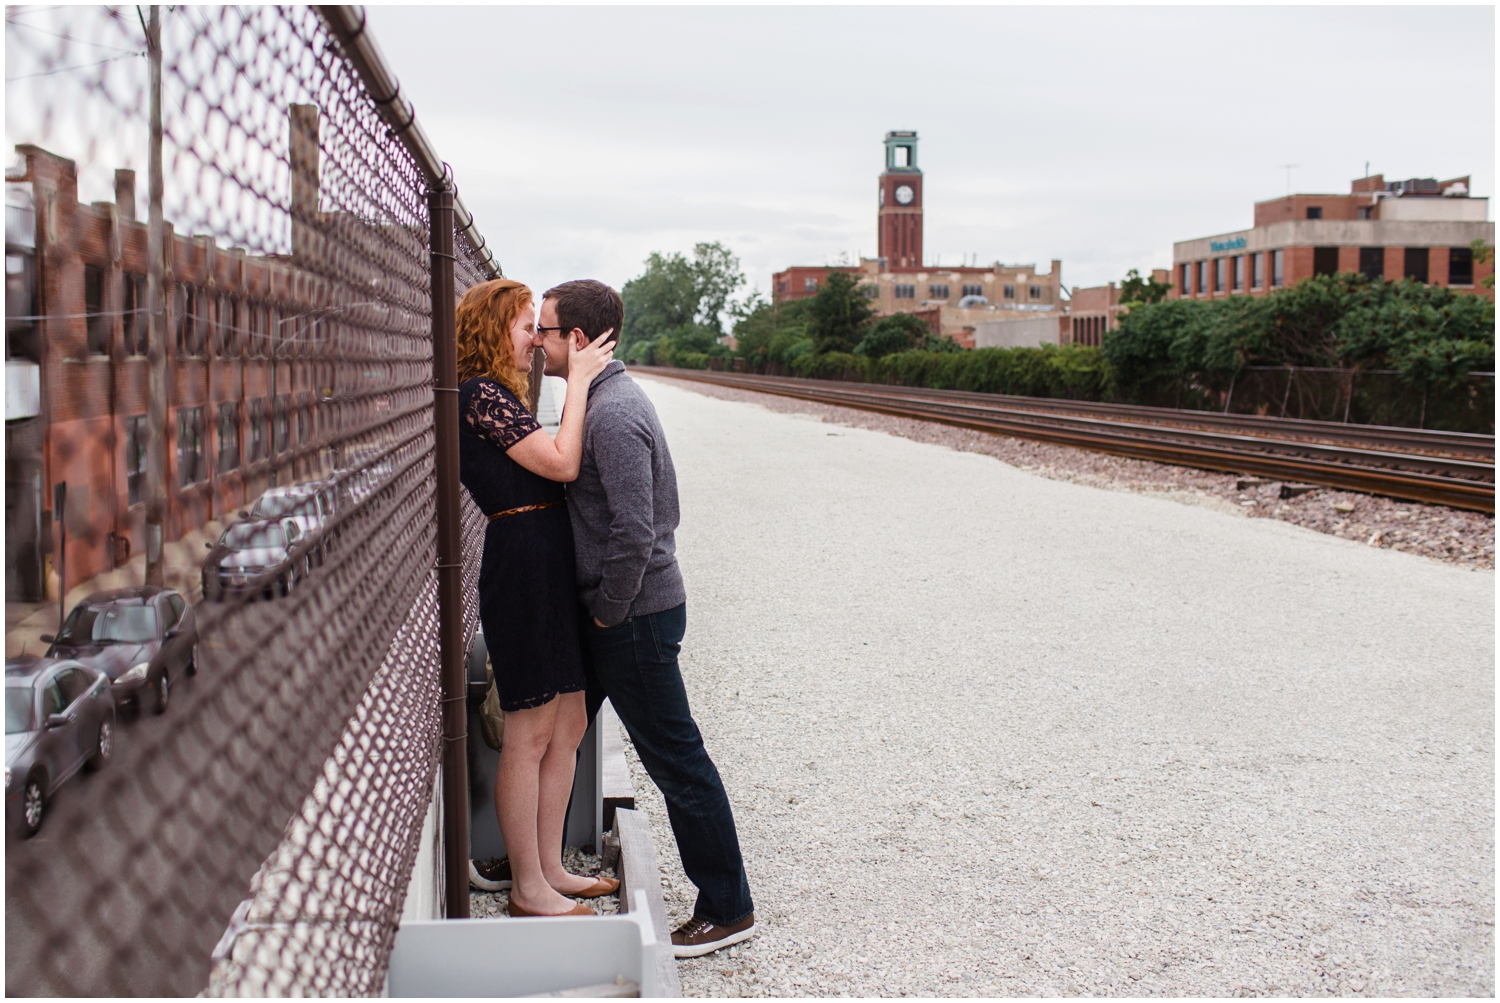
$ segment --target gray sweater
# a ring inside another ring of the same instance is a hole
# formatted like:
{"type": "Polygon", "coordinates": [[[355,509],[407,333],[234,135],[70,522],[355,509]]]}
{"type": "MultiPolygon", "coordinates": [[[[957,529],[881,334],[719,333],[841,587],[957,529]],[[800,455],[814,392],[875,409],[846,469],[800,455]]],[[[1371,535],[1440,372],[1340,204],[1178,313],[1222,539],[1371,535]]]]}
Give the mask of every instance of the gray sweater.
{"type": "Polygon", "coordinates": [[[615,359],[590,385],[584,428],[583,456],[579,476],[567,489],[568,505],[575,539],[577,582],[589,613],[609,627],[630,618],[667,610],[685,602],[685,588],[675,557],[674,531],[680,520],[675,472],[662,428],[652,404],[625,371],[624,363],[615,359]]]}

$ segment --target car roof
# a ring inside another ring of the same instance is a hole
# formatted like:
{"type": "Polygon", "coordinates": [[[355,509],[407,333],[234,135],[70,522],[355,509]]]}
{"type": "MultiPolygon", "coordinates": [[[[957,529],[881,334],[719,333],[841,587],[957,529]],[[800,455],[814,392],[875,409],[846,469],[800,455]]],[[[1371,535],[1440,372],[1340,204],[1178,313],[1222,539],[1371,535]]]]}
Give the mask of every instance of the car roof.
{"type": "Polygon", "coordinates": [[[6,659],[6,686],[28,686],[38,677],[52,667],[63,664],[78,664],[74,659],[50,658],[32,655],[24,655],[6,659]]]}
{"type": "Polygon", "coordinates": [[[267,488],[260,497],[303,496],[312,495],[330,486],[330,482],[320,480],[293,485],[267,488]]]}
{"type": "Polygon", "coordinates": [[[92,593],[83,600],[83,604],[91,606],[112,605],[139,605],[159,594],[170,591],[159,586],[143,585],[92,593]]]}

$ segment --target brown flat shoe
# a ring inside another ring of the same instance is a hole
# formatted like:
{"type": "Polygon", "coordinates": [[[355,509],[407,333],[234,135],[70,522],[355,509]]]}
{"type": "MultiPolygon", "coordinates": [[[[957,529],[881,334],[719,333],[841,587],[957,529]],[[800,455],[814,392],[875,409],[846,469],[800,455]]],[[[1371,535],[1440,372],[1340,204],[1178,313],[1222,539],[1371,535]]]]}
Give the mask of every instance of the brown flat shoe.
{"type": "Polygon", "coordinates": [[[541,914],[530,912],[511,900],[507,906],[507,911],[510,916],[517,917],[545,918],[555,916],[590,916],[597,915],[593,909],[583,903],[577,903],[574,908],[566,912],[557,914],[541,914]]]}
{"type": "Polygon", "coordinates": [[[606,877],[600,877],[595,880],[594,884],[581,891],[568,893],[563,893],[575,898],[593,899],[612,894],[618,891],[620,884],[618,880],[606,877]]]}

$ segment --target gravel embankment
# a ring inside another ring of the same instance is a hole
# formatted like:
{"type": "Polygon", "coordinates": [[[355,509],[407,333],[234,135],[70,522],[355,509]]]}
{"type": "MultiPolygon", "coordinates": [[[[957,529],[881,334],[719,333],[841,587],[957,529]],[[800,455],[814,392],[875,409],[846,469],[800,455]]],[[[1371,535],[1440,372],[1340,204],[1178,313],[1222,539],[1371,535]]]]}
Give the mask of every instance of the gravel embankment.
{"type": "MultiPolygon", "coordinates": [[[[477,918],[508,916],[509,890],[491,893],[477,890],[470,886],[470,908],[472,917],[477,918]]],[[[588,876],[616,877],[615,869],[602,869],[600,856],[581,853],[577,848],[567,848],[564,854],[563,865],[571,873],[588,876]]],[[[603,915],[612,915],[618,913],[618,895],[610,895],[587,901],[595,911],[603,915]]]]}
{"type": "MultiPolygon", "coordinates": [[[[1237,476],[1109,455],[1070,447],[1019,439],[841,407],[684,380],[671,380],[671,384],[708,396],[758,404],[775,412],[806,414],[830,423],[870,429],[968,452],[986,454],[1032,474],[1106,489],[1163,494],[1179,501],[1230,510],[1255,518],[1272,518],[1345,539],[1411,553],[1463,566],[1491,569],[1495,568],[1495,523],[1491,515],[1324,488],[1290,499],[1280,500],[1280,481],[1239,490],[1237,476]]],[[[647,373],[652,379],[671,379],[647,373]]]]}
{"type": "MultiPolygon", "coordinates": [[[[684,513],[677,541],[690,599],[682,666],[695,712],[736,809],[761,932],[741,950],[680,963],[688,995],[1494,995],[1494,575],[1204,507],[1039,477],[978,456],[706,396],[663,381],[641,381],[659,409],[678,472],[684,513]]],[[[640,804],[653,822],[673,923],[687,919],[693,901],[656,791],[633,763],[640,804]]]]}

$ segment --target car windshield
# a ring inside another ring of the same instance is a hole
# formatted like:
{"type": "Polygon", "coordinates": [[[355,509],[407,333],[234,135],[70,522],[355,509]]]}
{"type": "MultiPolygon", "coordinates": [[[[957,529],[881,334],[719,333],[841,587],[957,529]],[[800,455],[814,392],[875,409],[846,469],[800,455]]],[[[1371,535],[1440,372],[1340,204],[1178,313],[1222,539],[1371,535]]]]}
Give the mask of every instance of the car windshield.
{"type": "Polygon", "coordinates": [[[33,689],[29,686],[7,686],[6,691],[6,735],[23,733],[35,730],[33,719],[33,689]]]}
{"type": "Polygon", "coordinates": [[[240,524],[227,529],[220,541],[226,547],[233,550],[243,550],[263,548],[284,548],[285,538],[281,525],[252,525],[240,524]]]}
{"type": "Polygon", "coordinates": [[[279,518],[285,516],[317,516],[315,496],[306,494],[281,494],[279,495],[265,495],[258,499],[251,510],[251,515],[260,518],[279,518]]]}
{"type": "Polygon", "coordinates": [[[82,645],[106,643],[138,643],[154,640],[156,636],[156,611],[148,605],[88,607],[80,605],[69,615],[56,641],[61,644],[82,645]]]}

